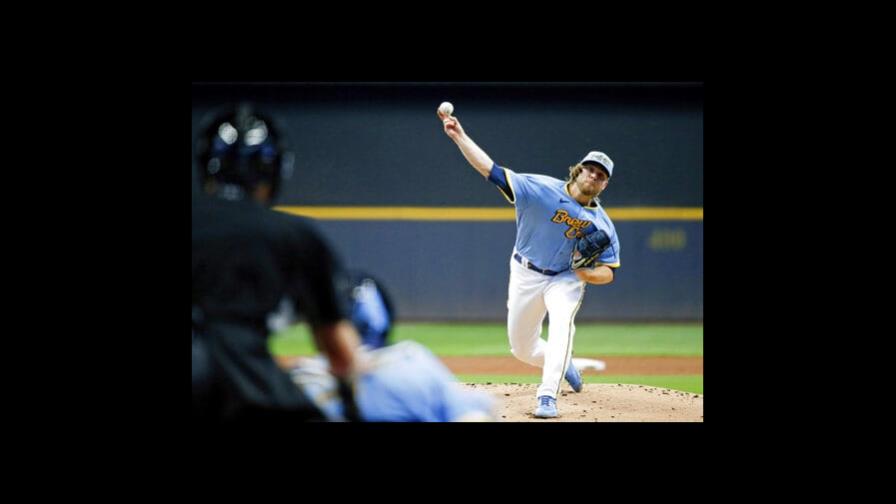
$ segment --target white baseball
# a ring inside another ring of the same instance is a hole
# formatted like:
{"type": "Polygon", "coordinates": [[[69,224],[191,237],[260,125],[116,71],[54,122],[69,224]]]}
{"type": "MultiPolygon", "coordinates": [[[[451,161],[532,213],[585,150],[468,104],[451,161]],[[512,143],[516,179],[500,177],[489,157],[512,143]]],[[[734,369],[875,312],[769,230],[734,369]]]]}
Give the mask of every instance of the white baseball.
{"type": "Polygon", "coordinates": [[[442,114],[449,116],[453,114],[454,109],[453,105],[449,102],[442,102],[438,109],[442,114]]]}

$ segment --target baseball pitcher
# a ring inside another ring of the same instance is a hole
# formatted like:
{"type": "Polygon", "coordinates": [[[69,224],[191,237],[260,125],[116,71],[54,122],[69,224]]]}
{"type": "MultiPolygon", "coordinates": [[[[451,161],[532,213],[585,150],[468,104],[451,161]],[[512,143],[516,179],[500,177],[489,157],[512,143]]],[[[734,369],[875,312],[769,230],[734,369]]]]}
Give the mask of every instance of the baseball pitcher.
{"type": "Polygon", "coordinates": [[[466,134],[457,118],[441,109],[436,112],[443,123],[444,131],[457,145],[463,155],[476,171],[496,186],[502,194],[516,209],[517,236],[510,261],[510,276],[508,292],[508,333],[512,354],[521,361],[542,368],[542,381],[536,392],[537,405],[533,416],[540,418],[553,418],[559,416],[556,401],[560,388],[561,377],[565,377],[575,392],[582,391],[582,379],[572,362],[573,341],[575,332],[574,318],[582,302],[586,284],[604,285],[613,281],[616,269],[620,266],[620,246],[613,224],[599,202],[598,196],[607,186],[613,171],[613,162],[605,153],[591,151],[580,162],[569,168],[569,178],[565,181],[542,175],[518,173],[498,165],[466,134]],[[547,341],[541,338],[542,323],[546,314],[550,315],[547,341]]]}

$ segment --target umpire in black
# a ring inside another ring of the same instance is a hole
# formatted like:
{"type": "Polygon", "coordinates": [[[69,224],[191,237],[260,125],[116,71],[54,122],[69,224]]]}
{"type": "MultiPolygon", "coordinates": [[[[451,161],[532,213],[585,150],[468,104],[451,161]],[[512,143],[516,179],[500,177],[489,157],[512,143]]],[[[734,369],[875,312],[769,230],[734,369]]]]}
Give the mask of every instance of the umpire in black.
{"type": "Polygon", "coordinates": [[[347,317],[337,260],[328,246],[309,221],[269,209],[281,183],[291,172],[292,159],[280,130],[269,117],[259,113],[247,104],[222,112],[206,122],[195,146],[202,193],[192,197],[192,222],[193,422],[230,424],[261,420],[267,423],[282,420],[287,422],[325,420],[322,414],[280,368],[270,354],[266,342],[276,320],[294,320],[301,313],[310,325],[316,346],[329,359],[332,374],[347,381],[352,372],[358,337],[347,317]]]}

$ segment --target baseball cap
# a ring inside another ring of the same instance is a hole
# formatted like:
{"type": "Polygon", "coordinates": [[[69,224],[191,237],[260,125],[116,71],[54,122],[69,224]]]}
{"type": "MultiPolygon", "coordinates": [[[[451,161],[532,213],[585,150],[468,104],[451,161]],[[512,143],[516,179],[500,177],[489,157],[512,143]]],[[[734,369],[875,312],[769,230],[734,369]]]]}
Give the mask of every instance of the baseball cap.
{"type": "Polygon", "coordinates": [[[581,164],[595,164],[604,168],[610,177],[612,176],[613,168],[613,161],[605,154],[598,151],[591,151],[582,159],[581,164]]]}

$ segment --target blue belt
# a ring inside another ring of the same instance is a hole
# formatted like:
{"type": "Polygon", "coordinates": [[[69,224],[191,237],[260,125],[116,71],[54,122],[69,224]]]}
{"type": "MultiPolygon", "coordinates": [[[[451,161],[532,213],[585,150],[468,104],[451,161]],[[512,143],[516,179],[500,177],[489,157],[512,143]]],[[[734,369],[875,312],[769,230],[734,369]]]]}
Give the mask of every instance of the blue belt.
{"type": "Polygon", "coordinates": [[[545,270],[537,267],[527,260],[524,262],[522,257],[518,253],[514,253],[513,258],[522,265],[527,268],[537,272],[545,275],[552,276],[556,275],[560,272],[549,270],[545,270]]]}

